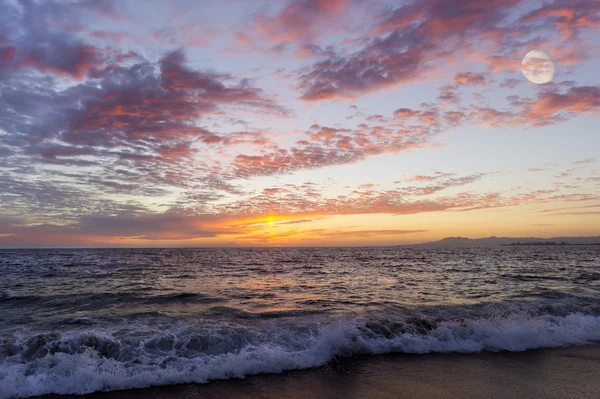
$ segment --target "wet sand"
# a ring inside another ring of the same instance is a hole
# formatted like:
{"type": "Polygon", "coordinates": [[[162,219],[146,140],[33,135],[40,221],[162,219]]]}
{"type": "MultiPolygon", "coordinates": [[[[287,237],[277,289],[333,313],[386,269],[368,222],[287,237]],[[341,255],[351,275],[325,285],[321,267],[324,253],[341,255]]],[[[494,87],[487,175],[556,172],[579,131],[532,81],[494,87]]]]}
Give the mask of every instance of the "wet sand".
{"type": "Polygon", "coordinates": [[[190,399],[274,399],[285,398],[300,399],[335,398],[412,399],[461,398],[465,399],[502,398],[600,399],[600,344],[588,346],[539,350],[515,353],[447,354],[408,355],[399,354],[363,357],[341,360],[327,366],[308,370],[292,371],[281,374],[258,375],[245,378],[216,381],[206,384],[193,384],[100,393],[83,396],[44,396],[43,398],[76,399],[153,399],[157,398],[190,399]]]}

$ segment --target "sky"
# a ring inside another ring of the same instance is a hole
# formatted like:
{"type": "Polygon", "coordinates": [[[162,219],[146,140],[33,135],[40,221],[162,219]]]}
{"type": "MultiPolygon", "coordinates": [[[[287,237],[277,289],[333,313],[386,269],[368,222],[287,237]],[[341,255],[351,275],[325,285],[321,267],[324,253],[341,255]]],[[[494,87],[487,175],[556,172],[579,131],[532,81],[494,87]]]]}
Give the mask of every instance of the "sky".
{"type": "Polygon", "coordinates": [[[536,237],[600,235],[600,0],[395,0],[0,0],[0,247],[346,246],[411,244],[455,236],[476,238],[490,236],[536,237]],[[523,66],[522,59],[534,49],[547,55],[548,61],[537,56],[523,66]]]}

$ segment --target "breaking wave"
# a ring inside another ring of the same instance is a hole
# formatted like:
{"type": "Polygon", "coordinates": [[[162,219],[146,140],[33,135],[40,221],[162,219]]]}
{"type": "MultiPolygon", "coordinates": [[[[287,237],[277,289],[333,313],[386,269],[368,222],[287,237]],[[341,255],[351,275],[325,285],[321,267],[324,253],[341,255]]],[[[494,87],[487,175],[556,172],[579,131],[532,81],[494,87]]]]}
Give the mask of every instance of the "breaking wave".
{"type": "Polygon", "coordinates": [[[233,378],[262,373],[271,373],[322,366],[335,358],[369,354],[402,353],[422,354],[436,352],[524,351],[530,349],[580,345],[600,340],[600,317],[581,313],[562,315],[514,313],[485,318],[437,319],[401,317],[364,320],[291,318],[287,320],[263,321],[255,325],[228,323],[216,325],[199,320],[167,318],[156,316],[120,323],[101,321],[68,324],[69,330],[39,333],[23,330],[15,331],[0,341],[0,398],[25,397],[47,394],[77,394],[183,383],[203,383],[211,380],[233,378]]]}

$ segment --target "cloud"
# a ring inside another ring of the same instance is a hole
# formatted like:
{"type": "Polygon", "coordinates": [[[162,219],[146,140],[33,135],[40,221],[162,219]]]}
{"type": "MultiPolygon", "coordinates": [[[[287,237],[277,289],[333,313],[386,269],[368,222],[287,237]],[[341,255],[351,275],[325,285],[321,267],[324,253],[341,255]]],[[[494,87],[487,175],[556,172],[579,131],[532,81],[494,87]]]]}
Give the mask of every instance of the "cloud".
{"type": "Polygon", "coordinates": [[[94,94],[92,89],[86,88],[95,96],[84,104],[84,108],[71,123],[71,131],[104,131],[123,134],[130,139],[147,136],[157,139],[169,137],[175,140],[194,137],[198,141],[208,144],[221,142],[223,138],[209,132],[205,129],[194,125],[194,122],[224,106],[230,107],[251,108],[261,111],[284,114],[285,110],[266,97],[262,91],[244,82],[228,86],[222,81],[233,79],[230,75],[192,71],[184,66],[185,59],[182,51],[174,51],[159,61],[160,75],[155,74],[153,65],[147,62],[136,64],[130,67],[118,67],[104,73],[98,82],[102,89],[94,94]]]}
{"type": "MultiPolygon", "coordinates": [[[[457,176],[451,173],[437,172],[426,178],[414,177],[409,180],[419,182],[420,186],[408,185],[392,189],[380,189],[376,184],[366,184],[354,190],[333,195],[325,194],[328,184],[318,185],[311,182],[266,188],[259,194],[246,193],[243,199],[215,204],[203,213],[173,205],[170,211],[157,213],[138,205],[125,206],[114,201],[97,198],[90,192],[36,182],[22,182],[25,186],[15,192],[26,191],[35,196],[43,214],[71,212],[70,218],[60,225],[41,219],[34,223],[25,218],[13,219],[8,223],[3,223],[0,232],[2,245],[29,246],[44,242],[44,237],[50,234],[53,238],[52,243],[68,242],[72,245],[94,245],[127,241],[131,243],[174,242],[206,243],[224,237],[232,237],[228,240],[267,244],[296,241],[308,238],[330,239],[418,233],[422,230],[361,230],[357,231],[316,229],[310,230],[289,228],[295,224],[307,223],[334,215],[353,215],[376,214],[406,215],[436,212],[460,212],[556,202],[600,201],[594,194],[556,194],[556,190],[520,190],[516,193],[475,193],[455,190],[442,195],[444,191],[474,183],[488,175],[457,176]]],[[[206,193],[197,192],[197,201],[213,201],[221,199],[213,194],[217,187],[233,192],[238,189],[222,181],[214,181],[206,193]]],[[[29,206],[30,200],[13,197],[11,210],[29,206]]],[[[193,198],[191,193],[181,204],[188,207],[193,198]]],[[[592,208],[598,205],[593,204],[564,209],[592,208]]],[[[555,208],[547,211],[557,212],[562,208],[555,208]]],[[[12,195],[6,194],[3,202],[12,195]]]]}
{"type": "MultiPolygon", "coordinates": [[[[394,113],[394,120],[402,124],[402,128],[391,129],[380,136],[386,139],[379,141],[376,129],[369,134],[367,124],[361,125],[362,130],[356,130],[321,127],[317,125],[309,140],[298,142],[299,146],[290,150],[280,149],[270,154],[249,157],[243,155],[237,158],[235,165],[241,175],[286,173],[296,170],[355,162],[369,156],[409,149],[414,145],[421,146],[438,133],[458,126],[483,124],[493,128],[509,126],[543,126],[558,123],[585,113],[593,114],[598,110],[597,87],[587,87],[571,86],[565,90],[558,86],[539,92],[536,99],[510,97],[510,108],[500,109],[474,104],[467,106],[460,103],[458,95],[453,92],[462,86],[483,84],[486,78],[474,73],[455,74],[454,84],[443,86],[443,90],[449,87],[452,101],[461,111],[450,108],[442,109],[434,105],[424,104],[421,109],[398,108],[394,113]],[[396,134],[406,137],[407,132],[415,139],[408,147],[394,141],[396,134]]],[[[383,115],[375,119],[356,110],[356,114],[368,120],[374,120],[390,123],[383,115]]],[[[442,102],[446,103],[449,98],[441,97],[442,102]]]]}
{"type": "Polygon", "coordinates": [[[308,72],[301,74],[299,87],[302,92],[301,99],[309,101],[325,101],[337,98],[348,99],[384,88],[388,88],[403,82],[413,81],[432,69],[423,60],[427,46],[423,43],[415,43],[404,51],[396,51],[395,47],[404,48],[403,39],[399,34],[393,34],[384,39],[375,38],[371,41],[371,45],[360,52],[347,56],[340,54],[315,63],[308,72]]]}
{"type": "Polygon", "coordinates": [[[453,195],[440,196],[443,191],[453,188],[458,188],[478,181],[487,175],[478,174],[467,176],[446,178],[439,182],[423,186],[403,186],[389,190],[365,189],[357,190],[331,197],[324,196],[318,191],[314,191],[310,186],[302,187],[286,187],[249,197],[241,202],[224,205],[220,212],[231,215],[254,215],[296,217],[305,218],[312,216],[374,214],[385,214],[402,215],[450,211],[465,211],[541,203],[551,201],[565,201],[583,198],[570,196],[549,199],[553,191],[541,190],[526,192],[509,196],[496,193],[481,193],[459,192],[453,195]]]}
{"type": "MultiPolygon", "coordinates": [[[[315,62],[308,71],[304,71],[299,75],[301,98],[307,101],[326,101],[338,99],[351,99],[380,90],[423,81],[439,72],[445,63],[453,62],[459,57],[484,62],[492,73],[508,68],[513,71],[519,69],[523,50],[547,45],[552,52],[568,57],[572,64],[584,59],[579,54],[587,49],[581,47],[575,39],[581,32],[592,33],[599,27],[597,23],[600,7],[595,1],[568,2],[557,0],[551,2],[549,8],[555,10],[554,14],[545,11],[547,7],[541,7],[525,14],[520,0],[502,0],[486,1],[472,0],[450,3],[439,0],[419,0],[401,5],[385,13],[373,26],[370,34],[358,41],[363,47],[356,51],[338,51],[315,62]],[[557,10],[567,8],[574,15],[564,22],[575,29],[567,39],[572,46],[551,46],[552,42],[548,40],[555,30],[548,18],[557,23],[565,15],[557,15],[557,10]]],[[[463,72],[455,75],[454,84],[483,86],[486,82],[485,75],[473,72],[463,72]]],[[[512,77],[503,82],[504,87],[513,87],[518,83],[512,77]]]]}
{"type": "Polygon", "coordinates": [[[600,6],[596,0],[583,0],[574,2],[566,0],[556,0],[543,7],[533,10],[522,18],[522,22],[544,24],[550,23],[559,31],[561,42],[565,42],[573,39],[579,36],[591,27],[600,27],[600,6]]]}
{"type": "Polygon", "coordinates": [[[432,175],[414,175],[407,180],[412,181],[422,181],[429,182],[437,180],[444,177],[450,177],[455,175],[451,173],[445,173],[437,171],[432,175]]]}
{"type": "Polygon", "coordinates": [[[277,224],[284,225],[298,224],[309,223],[314,221],[323,220],[319,218],[315,219],[314,218],[312,219],[298,219],[284,222],[280,222],[277,224]]]}
{"type": "Polygon", "coordinates": [[[462,73],[458,73],[455,75],[453,80],[455,84],[461,85],[474,86],[484,86],[486,83],[486,76],[480,73],[470,72],[464,72],[462,73]]]}
{"type": "Polygon", "coordinates": [[[158,239],[165,240],[181,240],[205,237],[215,237],[216,233],[205,228],[206,222],[214,220],[214,216],[204,216],[168,213],[155,215],[121,215],[117,217],[97,216],[88,216],[81,218],[74,227],[77,233],[92,234],[96,236],[119,237],[134,237],[138,239],[154,240],[158,239]]]}
{"type": "Polygon", "coordinates": [[[511,78],[507,78],[498,86],[501,88],[508,88],[513,89],[523,82],[523,80],[521,79],[511,78]]]}
{"type": "Polygon", "coordinates": [[[594,158],[589,158],[581,160],[575,161],[574,164],[577,165],[586,165],[591,164],[595,162],[600,158],[598,157],[592,157],[594,158]]]}
{"type": "Polygon", "coordinates": [[[501,110],[486,106],[470,105],[471,111],[469,119],[478,120],[491,127],[510,126],[524,126],[528,125],[541,126],[556,124],[583,114],[596,114],[600,108],[600,86],[572,86],[565,90],[559,87],[555,87],[539,92],[536,99],[512,99],[511,109],[501,110]]]}
{"type": "Polygon", "coordinates": [[[430,136],[434,134],[434,129],[428,126],[424,126],[420,129],[408,130],[363,125],[358,129],[339,129],[314,125],[306,134],[306,140],[298,140],[295,146],[288,148],[278,148],[260,155],[249,155],[241,154],[236,156],[232,163],[232,177],[239,178],[247,178],[259,175],[268,175],[287,174],[295,171],[309,169],[316,169],[329,166],[353,163],[375,155],[405,151],[426,145],[430,136]]]}
{"type": "Polygon", "coordinates": [[[291,240],[296,242],[309,241],[316,241],[322,243],[322,240],[335,240],[353,238],[375,237],[401,235],[409,235],[426,233],[428,230],[339,230],[317,229],[311,229],[309,230],[295,230],[278,233],[262,233],[249,235],[245,239],[261,242],[264,244],[291,240]]]}
{"type": "MultiPolygon", "coordinates": [[[[0,54],[3,61],[0,65],[0,73],[4,70],[19,70],[25,68],[32,68],[42,73],[50,73],[82,80],[89,70],[102,64],[106,58],[103,51],[82,41],[69,33],[59,29],[49,29],[47,17],[52,14],[57,18],[65,18],[66,10],[56,3],[50,2],[39,4],[32,1],[21,1],[18,5],[3,0],[0,6],[3,10],[0,19],[0,37],[5,37],[6,42],[0,54]]],[[[76,17],[77,10],[71,10],[70,14],[76,17]]],[[[87,7],[85,4],[78,7],[87,7]]]]}
{"type": "Polygon", "coordinates": [[[279,12],[272,17],[263,13],[256,14],[254,23],[255,28],[261,35],[265,36],[270,43],[275,44],[279,44],[287,42],[297,42],[308,44],[317,37],[323,34],[324,30],[330,29],[334,26],[338,26],[340,15],[346,11],[350,3],[350,0],[293,0],[279,12]]]}
{"type": "Polygon", "coordinates": [[[476,34],[482,40],[491,40],[496,38],[498,26],[507,14],[507,7],[518,3],[518,1],[500,1],[482,2],[471,0],[455,3],[450,7],[437,1],[422,1],[398,7],[372,29],[374,36],[368,39],[363,49],[348,55],[339,54],[314,64],[310,71],[300,76],[302,99],[310,101],[320,101],[338,98],[351,98],[381,89],[415,81],[436,70],[435,65],[442,61],[452,59],[452,53],[460,48],[466,49],[470,46],[466,38],[476,34]]]}
{"type": "Polygon", "coordinates": [[[233,37],[234,42],[238,45],[245,46],[251,46],[253,45],[253,41],[249,36],[245,34],[240,32],[236,32],[233,37]]]}
{"type": "Polygon", "coordinates": [[[585,206],[565,207],[553,208],[541,210],[538,212],[543,213],[549,213],[568,210],[572,211],[576,209],[585,209],[596,208],[600,208],[600,205],[583,205],[585,206]]]}
{"type": "MultiPolygon", "coordinates": [[[[0,176],[0,202],[4,205],[2,214],[11,213],[16,217],[23,219],[22,224],[54,224],[58,218],[63,224],[70,224],[75,222],[85,215],[100,213],[111,215],[148,212],[147,207],[133,201],[121,201],[106,198],[98,193],[105,190],[93,190],[98,187],[93,180],[86,184],[77,185],[64,179],[69,176],[61,175],[60,180],[51,175],[41,176],[34,173],[35,169],[23,167],[20,171],[17,167],[9,172],[4,171],[0,176]]],[[[129,188],[127,192],[132,194],[139,193],[144,193],[144,187],[129,188]]],[[[125,184],[122,180],[119,184],[125,184]]]]}
{"type": "Polygon", "coordinates": [[[458,104],[460,101],[460,99],[456,92],[457,85],[448,84],[440,87],[440,94],[437,99],[443,104],[458,104]]]}
{"type": "Polygon", "coordinates": [[[525,104],[529,109],[526,114],[537,119],[544,119],[556,117],[562,113],[580,114],[594,112],[600,108],[600,87],[596,86],[577,86],[575,87],[570,87],[566,92],[562,93],[557,90],[553,91],[547,91],[540,93],[537,101],[525,104]]]}
{"type": "Polygon", "coordinates": [[[90,245],[102,243],[116,243],[124,239],[177,241],[214,237],[218,234],[225,235],[235,233],[235,231],[216,228],[216,231],[207,230],[207,224],[213,223],[217,219],[212,215],[191,215],[167,213],[163,214],[122,214],[117,216],[99,215],[87,215],[80,218],[74,223],[64,225],[48,224],[24,224],[14,220],[0,224],[0,245],[6,245],[35,246],[40,244],[47,245],[63,245],[67,242],[71,245],[90,245]]]}
{"type": "Polygon", "coordinates": [[[428,230],[350,230],[348,231],[326,231],[319,234],[323,236],[331,238],[358,237],[369,237],[387,235],[404,235],[424,233],[428,230]]]}
{"type": "Polygon", "coordinates": [[[600,211],[584,211],[580,212],[568,212],[556,213],[552,215],[572,216],[600,216],[600,211]]]}
{"type": "Polygon", "coordinates": [[[574,202],[591,201],[600,200],[600,196],[599,195],[583,193],[577,193],[575,194],[567,194],[557,195],[549,198],[549,200],[557,200],[565,202],[574,202]]]}
{"type": "Polygon", "coordinates": [[[129,66],[115,66],[97,72],[96,77],[62,90],[56,90],[47,78],[13,76],[0,90],[1,116],[5,122],[3,129],[9,134],[0,139],[16,150],[15,156],[26,155],[33,161],[72,164],[76,161],[102,167],[110,164],[109,159],[128,169],[137,169],[146,174],[146,182],[150,184],[181,184],[190,177],[185,172],[200,166],[198,161],[192,169],[190,162],[201,146],[230,146],[242,144],[264,145],[269,142],[261,132],[232,132],[228,134],[213,133],[200,125],[202,119],[227,109],[242,112],[246,110],[278,116],[288,115],[288,110],[279,105],[261,90],[242,80],[237,83],[232,75],[194,71],[185,66],[185,58],[182,51],[176,51],[168,54],[156,63],[144,60],[129,66]],[[174,163],[179,167],[180,180],[171,180],[175,175],[169,171],[174,163]]]}

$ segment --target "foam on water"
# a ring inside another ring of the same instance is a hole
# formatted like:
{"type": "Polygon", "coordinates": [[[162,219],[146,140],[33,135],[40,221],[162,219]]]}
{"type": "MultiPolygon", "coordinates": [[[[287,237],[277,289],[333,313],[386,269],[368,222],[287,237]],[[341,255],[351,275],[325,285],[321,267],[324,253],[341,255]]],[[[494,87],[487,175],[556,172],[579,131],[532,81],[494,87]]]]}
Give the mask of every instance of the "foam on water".
{"type": "Polygon", "coordinates": [[[322,320],[296,319],[266,323],[252,327],[233,324],[208,326],[188,320],[172,323],[166,328],[141,319],[132,324],[86,324],[60,332],[36,333],[32,331],[15,331],[12,336],[3,338],[0,348],[0,398],[25,397],[54,393],[61,394],[82,394],[105,390],[113,390],[192,382],[203,383],[212,380],[239,377],[260,373],[275,373],[324,365],[336,357],[362,354],[454,352],[511,351],[585,344],[600,339],[600,317],[578,313],[561,316],[517,313],[508,316],[439,321],[411,318],[368,320],[337,319],[326,322],[322,320]]]}

